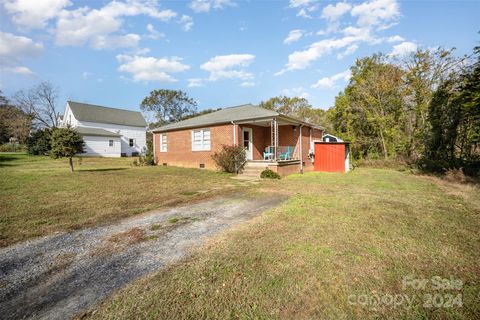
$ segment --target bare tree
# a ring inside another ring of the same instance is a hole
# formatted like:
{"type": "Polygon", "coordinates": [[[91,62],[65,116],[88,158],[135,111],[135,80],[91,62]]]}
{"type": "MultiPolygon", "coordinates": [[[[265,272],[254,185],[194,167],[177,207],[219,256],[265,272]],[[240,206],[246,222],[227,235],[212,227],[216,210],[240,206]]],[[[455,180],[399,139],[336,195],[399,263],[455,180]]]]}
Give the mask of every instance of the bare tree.
{"type": "Polygon", "coordinates": [[[44,127],[53,128],[58,126],[59,114],[57,110],[58,90],[49,82],[41,82],[40,84],[26,91],[22,90],[16,93],[14,97],[17,106],[24,112],[32,117],[34,121],[34,125],[37,127],[44,127]]]}

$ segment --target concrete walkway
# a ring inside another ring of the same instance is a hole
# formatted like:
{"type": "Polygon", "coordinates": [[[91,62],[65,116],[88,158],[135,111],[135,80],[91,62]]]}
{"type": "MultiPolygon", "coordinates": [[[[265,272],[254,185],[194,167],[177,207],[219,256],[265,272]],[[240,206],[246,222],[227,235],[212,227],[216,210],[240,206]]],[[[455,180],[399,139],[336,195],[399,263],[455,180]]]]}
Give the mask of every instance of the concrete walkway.
{"type": "Polygon", "coordinates": [[[29,318],[42,319],[67,319],[89,310],[115,290],[144,275],[158,270],[185,257],[191,248],[199,247],[205,239],[243,222],[280,203],[282,198],[248,198],[239,196],[235,198],[221,198],[163,211],[153,212],[124,220],[117,224],[90,228],[70,233],[62,233],[0,249],[0,318],[17,319],[29,318]]]}

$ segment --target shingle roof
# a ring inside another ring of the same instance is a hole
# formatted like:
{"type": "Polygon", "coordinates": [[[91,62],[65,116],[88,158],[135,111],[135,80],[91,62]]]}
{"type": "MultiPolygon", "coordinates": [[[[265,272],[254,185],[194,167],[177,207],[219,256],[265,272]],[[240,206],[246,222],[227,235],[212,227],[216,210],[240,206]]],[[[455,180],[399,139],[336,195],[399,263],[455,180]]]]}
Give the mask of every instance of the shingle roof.
{"type": "Polygon", "coordinates": [[[113,132],[108,131],[103,129],[86,127],[76,127],[75,129],[80,135],[95,136],[117,137],[121,137],[121,135],[113,132]]]}
{"type": "Polygon", "coordinates": [[[197,127],[207,125],[227,123],[233,121],[237,121],[253,119],[264,118],[279,116],[280,114],[277,112],[260,107],[249,104],[225,108],[218,111],[174,123],[169,124],[152,130],[153,131],[162,131],[186,128],[197,127]]]}
{"type": "Polygon", "coordinates": [[[140,112],[94,105],[69,101],[68,104],[76,119],[80,121],[94,122],[115,124],[131,126],[146,127],[147,123],[140,112]]]}

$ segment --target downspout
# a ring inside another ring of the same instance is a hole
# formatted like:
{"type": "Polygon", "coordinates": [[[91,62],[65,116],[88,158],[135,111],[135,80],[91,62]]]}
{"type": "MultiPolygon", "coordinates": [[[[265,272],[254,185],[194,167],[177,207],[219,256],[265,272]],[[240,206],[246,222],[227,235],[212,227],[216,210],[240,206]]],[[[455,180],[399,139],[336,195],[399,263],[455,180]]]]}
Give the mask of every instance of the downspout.
{"type": "Polygon", "coordinates": [[[236,125],[233,120],[232,122],[231,120],[231,124],[233,125],[233,145],[235,146],[237,145],[236,138],[236,125]]]}
{"type": "Polygon", "coordinates": [[[302,132],[303,124],[302,125],[301,123],[299,132],[300,136],[299,138],[300,142],[300,148],[299,146],[300,154],[300,169],[301,167],[300,173],[304,174],[303,173],[304,170],[303,165],[303,156],[302,143],[303,145],[302,136],[303,136],[302,132]]]}

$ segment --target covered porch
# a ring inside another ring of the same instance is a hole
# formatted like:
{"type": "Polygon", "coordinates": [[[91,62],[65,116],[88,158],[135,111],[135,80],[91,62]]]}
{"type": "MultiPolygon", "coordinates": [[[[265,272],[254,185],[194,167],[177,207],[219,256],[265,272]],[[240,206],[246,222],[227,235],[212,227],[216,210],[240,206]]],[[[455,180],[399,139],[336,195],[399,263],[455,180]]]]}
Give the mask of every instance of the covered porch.
{"type": "Polygon", "coordinates": [[[290,173],[302,171],[302,162],[306,161],[301,157],[305,150],[302,150],[302,146],[306,141],[302,142],[301,128],[303,124],[292,119],[278,118],[255,119],[250,121],[234,122],[236,135],[235,139],[237,144],[243,146],[246,151],[247,160],[250,167],[256,167],[269,168],[280,173],[287,171],[290,173]]]}

